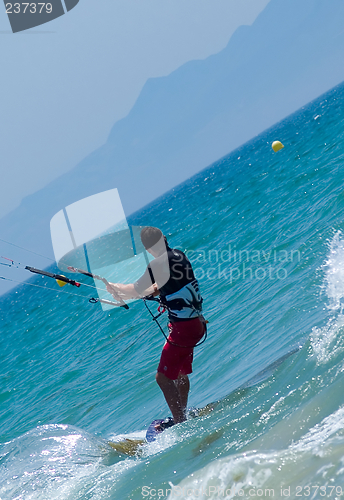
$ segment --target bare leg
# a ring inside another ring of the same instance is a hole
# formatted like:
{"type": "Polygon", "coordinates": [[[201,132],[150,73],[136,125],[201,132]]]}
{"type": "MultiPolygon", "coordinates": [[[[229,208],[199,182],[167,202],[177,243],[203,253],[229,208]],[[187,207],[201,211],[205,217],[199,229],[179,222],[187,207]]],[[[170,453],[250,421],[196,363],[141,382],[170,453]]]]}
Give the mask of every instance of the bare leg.
{"type": "Polygon", "coordinates": [[[170,409],[175,423],[179,423],[186,420],[184,409],[182,404],[181,399],[180,393],[178,388],[174,381],[169,379],[162,373],[158,372],[156,376],[156,380],[164,395],[166,401],[170,409]]]}
{"type": "Polygon", "coordinates": [[[178,379],[175,382],[176,385],[179,392],[182,409],[185,415],[186,412],[189,391],[190,389],[190,384],[189,379],[187,375],[179,375],[178,379]]]}

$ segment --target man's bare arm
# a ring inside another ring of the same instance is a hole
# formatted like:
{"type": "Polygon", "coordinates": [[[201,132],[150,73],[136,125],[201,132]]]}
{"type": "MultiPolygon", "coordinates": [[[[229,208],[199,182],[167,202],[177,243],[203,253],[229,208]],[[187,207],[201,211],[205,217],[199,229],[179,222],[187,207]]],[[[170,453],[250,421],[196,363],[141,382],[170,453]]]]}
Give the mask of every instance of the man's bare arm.
{"type": "Polygon", "coordinates": [[[107,291],[111,294],[117,294],[123,299],[128,299],[139,298],[144,297],[150,295],[156,296],[160,293],[158,289],[157,284],[155,283],[141,294],[138,294],[133,284],[110,283],[107,287],[107,291]]]}

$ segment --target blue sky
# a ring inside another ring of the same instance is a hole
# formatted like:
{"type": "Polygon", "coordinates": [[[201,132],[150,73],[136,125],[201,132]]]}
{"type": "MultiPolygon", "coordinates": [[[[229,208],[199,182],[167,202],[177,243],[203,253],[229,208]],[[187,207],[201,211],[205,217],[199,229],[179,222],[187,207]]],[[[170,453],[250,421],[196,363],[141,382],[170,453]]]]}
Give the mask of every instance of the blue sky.
{"type": "Polygon", "coordinates": [[[113,124],[128,113],[148,78],[166,75],[189,60],[202,59],[221,50],[239,25],[251,23],[270,1],[264,0],[80,0],[79,4],[67,14],[49,23],[25,32],[12,34],[4,7],[0,15],[1,110],[0,133],[1,167],[0,200],[0,218],[20,204],[22,198],[33,193],[61,174],[71,169],[83,158],[105,142],[113,124]]]}

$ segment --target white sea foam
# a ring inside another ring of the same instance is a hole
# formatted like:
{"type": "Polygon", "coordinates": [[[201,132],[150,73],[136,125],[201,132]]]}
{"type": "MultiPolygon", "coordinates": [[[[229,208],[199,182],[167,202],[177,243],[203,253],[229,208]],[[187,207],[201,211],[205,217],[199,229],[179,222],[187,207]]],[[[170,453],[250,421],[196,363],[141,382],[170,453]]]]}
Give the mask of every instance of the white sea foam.
{"type": "Polygon", "coordinates": [[[328,299],[326,306],[330,315],[326,325],[322,327],[313,327],[310,339],[313,351],[317,358],[318,364],[323,364],[332,359],[340,353],[344,351],[344,345],[341,338],[341,331],[344,326],[344,317],[343,313],[344,301],[344,238],[342,232],[338,230],[328,244],[329,249],[327,259],[321,268],[324,273],[324,282],[322,288],[323,293],[325,293],[328,299]]]}
{"type": "Polygon", "coordinates": [[[320,492],[321,487],[326,488],[321,492],[329,494],[331,489],[333,498],[340,498],[344,493],[344,408],[340,408],[317,424],[295,443],[291,443],[286,449],[261,452],[255,451],[243,452],[213,461],[205,467],[193,473],[176,486],[171,483],[172,491],[167,499],[181,498],[193,500],[199,499],[238,498],[283,498],[287,496],[294,498],[306,495],[309,487],[313,494],[316,490],[320,492]]]}
{"type": "Polygon", "coordinates": [[[325,274],[324,281],[324,286],[326,294],[329,300],[327,307],[333,311],[338,311],[342,312],[344,304],[343,305],[344,295],[344,237],[341,231],[337,231],[333,237],[329,242],[329,251],[328,256],[322,268],[325,274]]]}
{"type": "Polygon", "coordinates": [[[109,464],[109,457],[111,453],[105,442],[73,426],[61,425],[47,425],[38,427],[15,439],[5,444],[2,448],[0,471],[1,482],[0,489],[0,499],[37,500],[55,499],[74,500],[82,498],[96,487],[97,493],[92,498],[104,498],[104,494],[115,486],[122,474],[135,465],[134,461],[124,460],[109,464]],[[112,466],[104,469],[104,465],[112,466]]]}

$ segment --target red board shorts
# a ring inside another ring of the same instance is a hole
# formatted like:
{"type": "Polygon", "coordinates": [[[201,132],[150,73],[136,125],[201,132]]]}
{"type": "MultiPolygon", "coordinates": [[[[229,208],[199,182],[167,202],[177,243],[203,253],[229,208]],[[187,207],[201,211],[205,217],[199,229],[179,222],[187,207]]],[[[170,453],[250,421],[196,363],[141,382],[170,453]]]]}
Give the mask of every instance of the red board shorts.
{"type": "Polygon", "coordinates": [[[192,373],[193,347],[181,347],[184,346],[195,346],[201,339],[205,333],[206,326],[203,318],[196,318],[192,319],[168,324],[169,332],[168,340],[174,344],[166,342],[163,348],[157,372],[164,374],[168,378],[175,381],[179,375],[186,375],[192,373]]]}

